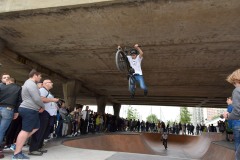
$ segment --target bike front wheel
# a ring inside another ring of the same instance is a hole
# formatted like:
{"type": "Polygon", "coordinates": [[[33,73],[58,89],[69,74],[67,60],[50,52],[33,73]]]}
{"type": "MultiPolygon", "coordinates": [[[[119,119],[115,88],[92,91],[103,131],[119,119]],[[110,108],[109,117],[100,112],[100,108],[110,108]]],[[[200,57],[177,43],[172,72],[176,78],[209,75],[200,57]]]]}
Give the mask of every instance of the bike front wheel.
{"type": "Polygon", "coordinates": [[[123,52],[122,50],[118,50],[116,53],[115,61],[116,63],[117,69],[122,72],[126,72],[127,70],[126,58],[127,58],[123,52]]]}

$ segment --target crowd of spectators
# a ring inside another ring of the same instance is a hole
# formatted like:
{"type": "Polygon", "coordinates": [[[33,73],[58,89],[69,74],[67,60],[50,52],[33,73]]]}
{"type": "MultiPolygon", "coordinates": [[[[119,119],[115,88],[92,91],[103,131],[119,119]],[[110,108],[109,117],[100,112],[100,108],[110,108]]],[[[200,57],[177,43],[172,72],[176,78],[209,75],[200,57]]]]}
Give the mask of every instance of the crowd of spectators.
{"type": "MultiPolygon", "coordinates": [[[[202,132],[219,132],[224,133],[226,130],[226,123],[219,121],[217,126],[212,125],[206,126],[203,124],[197,124],[195,127],[192,123],[184,124],[174,122],[172,124],[159,121],[157,123],[141,120],[123,118],[109,114],[95,112],[89,109],[89,106],[85,106],[81,104],[77,104],[74,106],[67,106],[63,99],[54,98],[54,97],[49,90],[53,87],[53,83],[49,78],[44,81],[40,81],[42,75],[38,72],[34,71],[26,82],[22,88],[16,85],[14,79],[8,74],[2,74],[2,82],[0,85],[0,91],[1,95],[0,100],[0,108],[2,111],[11,112],[7,118],[9,123],[0,126],[0,142],[2,143],[0,151],[0,158],[5,157],[2,151],[4,147],[9,148],[15,151],[12,159],[30,159],[21,152],[24,143],[29,145],[29,155],[34,155],[41,156],[42,154],[47,152],[47,150],[43,148],[45,143],[49,140],[54,138],[69,137],[84,135],[89,133],[94,134],[110,132],[150,132],[174,134],[191,135],[201,135],[202,132]],[[7,97],[6,95],[11,88],[11,94],[7,97]],[[19,96],[22,91],[22,97],[19,96]],[[19,110],[21,114],[17,114],[19,110]],[[31,107],[27,109],[28,105],[31,107]],[[34,106],[35,104],[35,108],[30,108],[34,106]],[[32,91],[31,95],[28,94],[32,91]],[[30,120],[29,117],[33,117],[30,120]],[[14,96],[14,91],[16,91],[14,96]],[[32,105],[29,104],[30,101],[32,105]]],[[[3,121],[4,117],[0,120],[3,121]]]]}

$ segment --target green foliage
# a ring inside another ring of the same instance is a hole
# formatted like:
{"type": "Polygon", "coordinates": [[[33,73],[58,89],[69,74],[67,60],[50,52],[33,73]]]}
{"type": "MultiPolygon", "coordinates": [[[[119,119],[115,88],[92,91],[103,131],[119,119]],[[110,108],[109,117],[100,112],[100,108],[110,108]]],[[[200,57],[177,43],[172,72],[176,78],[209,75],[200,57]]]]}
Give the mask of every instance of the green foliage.
{"type": "Polygon", "coordinates": [[[166,124],[167,125],[168,123],[171,127],[174,123],[178,123],[175,121],[168,120],[166,124]]]}
{"type": "Polygon", "coordinates": [[[216,115],[212,117],[212,120],[219,118],[219,115],[216,115]]]}
{"type": "Polygon", "coordinates": [[[129,107],[127,113],[127,119],[129,120],[130,119],[135,120],[133,119],[137,120],[138,118],[138,114],[137,110],[132,108],[133,107],[129,107]]]}
{"type": "Polygon", "coordinates": [[[191,121],[191,115],[187,108],[188,107],[181,107],[180,110],[180,121],[182,124],[186,123],[190,123],[191,121]]]}
{"type": "Polygon", "coordinates": [[[152,114],[147,117],[147,121],[150,122],[158,123],[158,119],[156,115],[154,114],[152,114]]]}

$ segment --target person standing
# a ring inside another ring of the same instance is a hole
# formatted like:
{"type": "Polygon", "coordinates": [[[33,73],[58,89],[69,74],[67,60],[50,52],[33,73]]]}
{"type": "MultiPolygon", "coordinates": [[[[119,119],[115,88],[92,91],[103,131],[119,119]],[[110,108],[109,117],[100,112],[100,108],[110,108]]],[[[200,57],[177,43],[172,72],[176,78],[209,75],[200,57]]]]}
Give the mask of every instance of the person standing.
{"type": "Polygon", "coordinates": [[[25,81],[24,85],[22,87],[22,94],[21,92],[23,102],[20,104],[19,109],[19,113],[22,118],[22,129],[19,134],[17,138],[16,145],[16,149],[12,158],[12,160],[23,159],[29,159],[29,157],[25,156],[22,152],[22,148],[28,138],[37,131],[40,125],[39,116],[39,112],[43,112],[44,105],[41,99],[39,90],[36,83],[40,81],[42,77],[41,78],[41,73],[33,69],[29,74],[29,79],[25,81]]]}
{"type": "Polygon", "coordinates": [[[167,132],[163,132],[162,136],[163,144],[165,148],[166,150],[167,148],[168,135],[167,132]]]}
{"type": "Polygon", "coordinates": [[[233,130],[235,145],[235,158],[236,160],[240,160],[240,120],[239,122],[240,116],[240,69],[238,69],[233,72],[233,73],[228,76],[226,80],[230,83],[234,85],[235,87],[235,88],[232,93],[232,103],[233,109],[231,113],[227,112],[224,112],[223,115],[224,118],[229,120],[233,120],[233,130]]]}
{"type": "Polygon", "coordinates": [[[49,135],[51,126],[50,123],[52,117],[53,119],[53,115],[56,115],[57,113],[57,109],[56,104],[59,100],[58,98],[54,98],[50,91],[53,87],[53,82],[49,79],[47,79],[43,81],[43,87],[42,87],[39,89],[41,98],[44,104],[44,111],[41,113],[39,113],[40,123],[40,127],[38,131],[32,135],[32,137],[29,149],[29,155],[34,155],[41,156],[42,154],[47,152],[47,150],[42,148],[43,146],[44,139],[46,135],[49,135]]]}
{"type": "Polygon", "coordinates": [[[45,109],[48,113],[50,117],[49,118],[49,122],[47,128],[45,132],[44,139],[50,139],[54,137],[53,134],[54,136],[55,129],[57,118],[57,112],[59,108],[57,102],[59,102],[59,98],[54,98],[54,96],[50,91],[53,87],[53,82],[49,79],[47,79],[43,81],[43,86],[44,87],[40,88],[41,97],[45,105],[45,109]]]}
{"type": "MultiPolygon", "coordinates": [[[[231,142],[233,139],[233,135],[232,137],[233,133],[233,129],[232,131],[233,125],[233,120],[225,120],[226,128],[226,140],[229,141],[230,141],[230,138],[228,137],[231,137],[231,142]]],[[[227,111],[227,112],[231,113],[233,109],[232,102],[232,98],[230,97],[228,97],[226,103],[228,104],[227,111]]]]}
{"type": "Polygon", "coordinates": [[[90,117],[90,113],[89,106],[86,106],[86,109],[82,111],[82,117],[84,121],[83,126],[83,133],[81,134],[87,134],[88,132],[89,121],[90,117]]]}
{"type": "MultiPolygon", "coordinates": [[[[18,108],[21,102],[22,102],[21,95],[21,87],[13,82],[15,82],[15,80],[16,79],[7,77],[6,79],[5,77],[3,82],[8,83],[8,85],[3,85],[5,84],[0,85],[0,143],[1,145],[6,131],[10,125],[13,119],[17,119],[18,115],[18,108]]],[[[2,152],[3,145],[1,148],[0,154],[0,158],[4,158],[4,154],[2,152]]]]}

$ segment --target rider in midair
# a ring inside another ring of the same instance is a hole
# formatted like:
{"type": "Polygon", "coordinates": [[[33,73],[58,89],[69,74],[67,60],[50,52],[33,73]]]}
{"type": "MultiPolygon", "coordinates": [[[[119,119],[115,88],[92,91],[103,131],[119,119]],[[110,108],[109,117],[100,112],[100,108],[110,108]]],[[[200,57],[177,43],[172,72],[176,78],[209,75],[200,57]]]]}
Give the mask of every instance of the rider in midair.
{"type": "MultiPolygon", "coordinates": [[[[143,52],[139,46],[138,44],[135,44],[133,49],[130,50],[130,55],[127,56],[128,60],[130,64],[130,65],[134,70],[133,77],[134,75],[135,82],[138,82],[140,84],[140,88],[144,90],[144,95],[147,96],[148,92],[147,86],[145,84],[141,67],[141,63],[143,59],[143,52]]],[[[130,85],[130,89],[131,97],[133,98],[135,94],[135,83],[131,83],[130,85]]]]}

